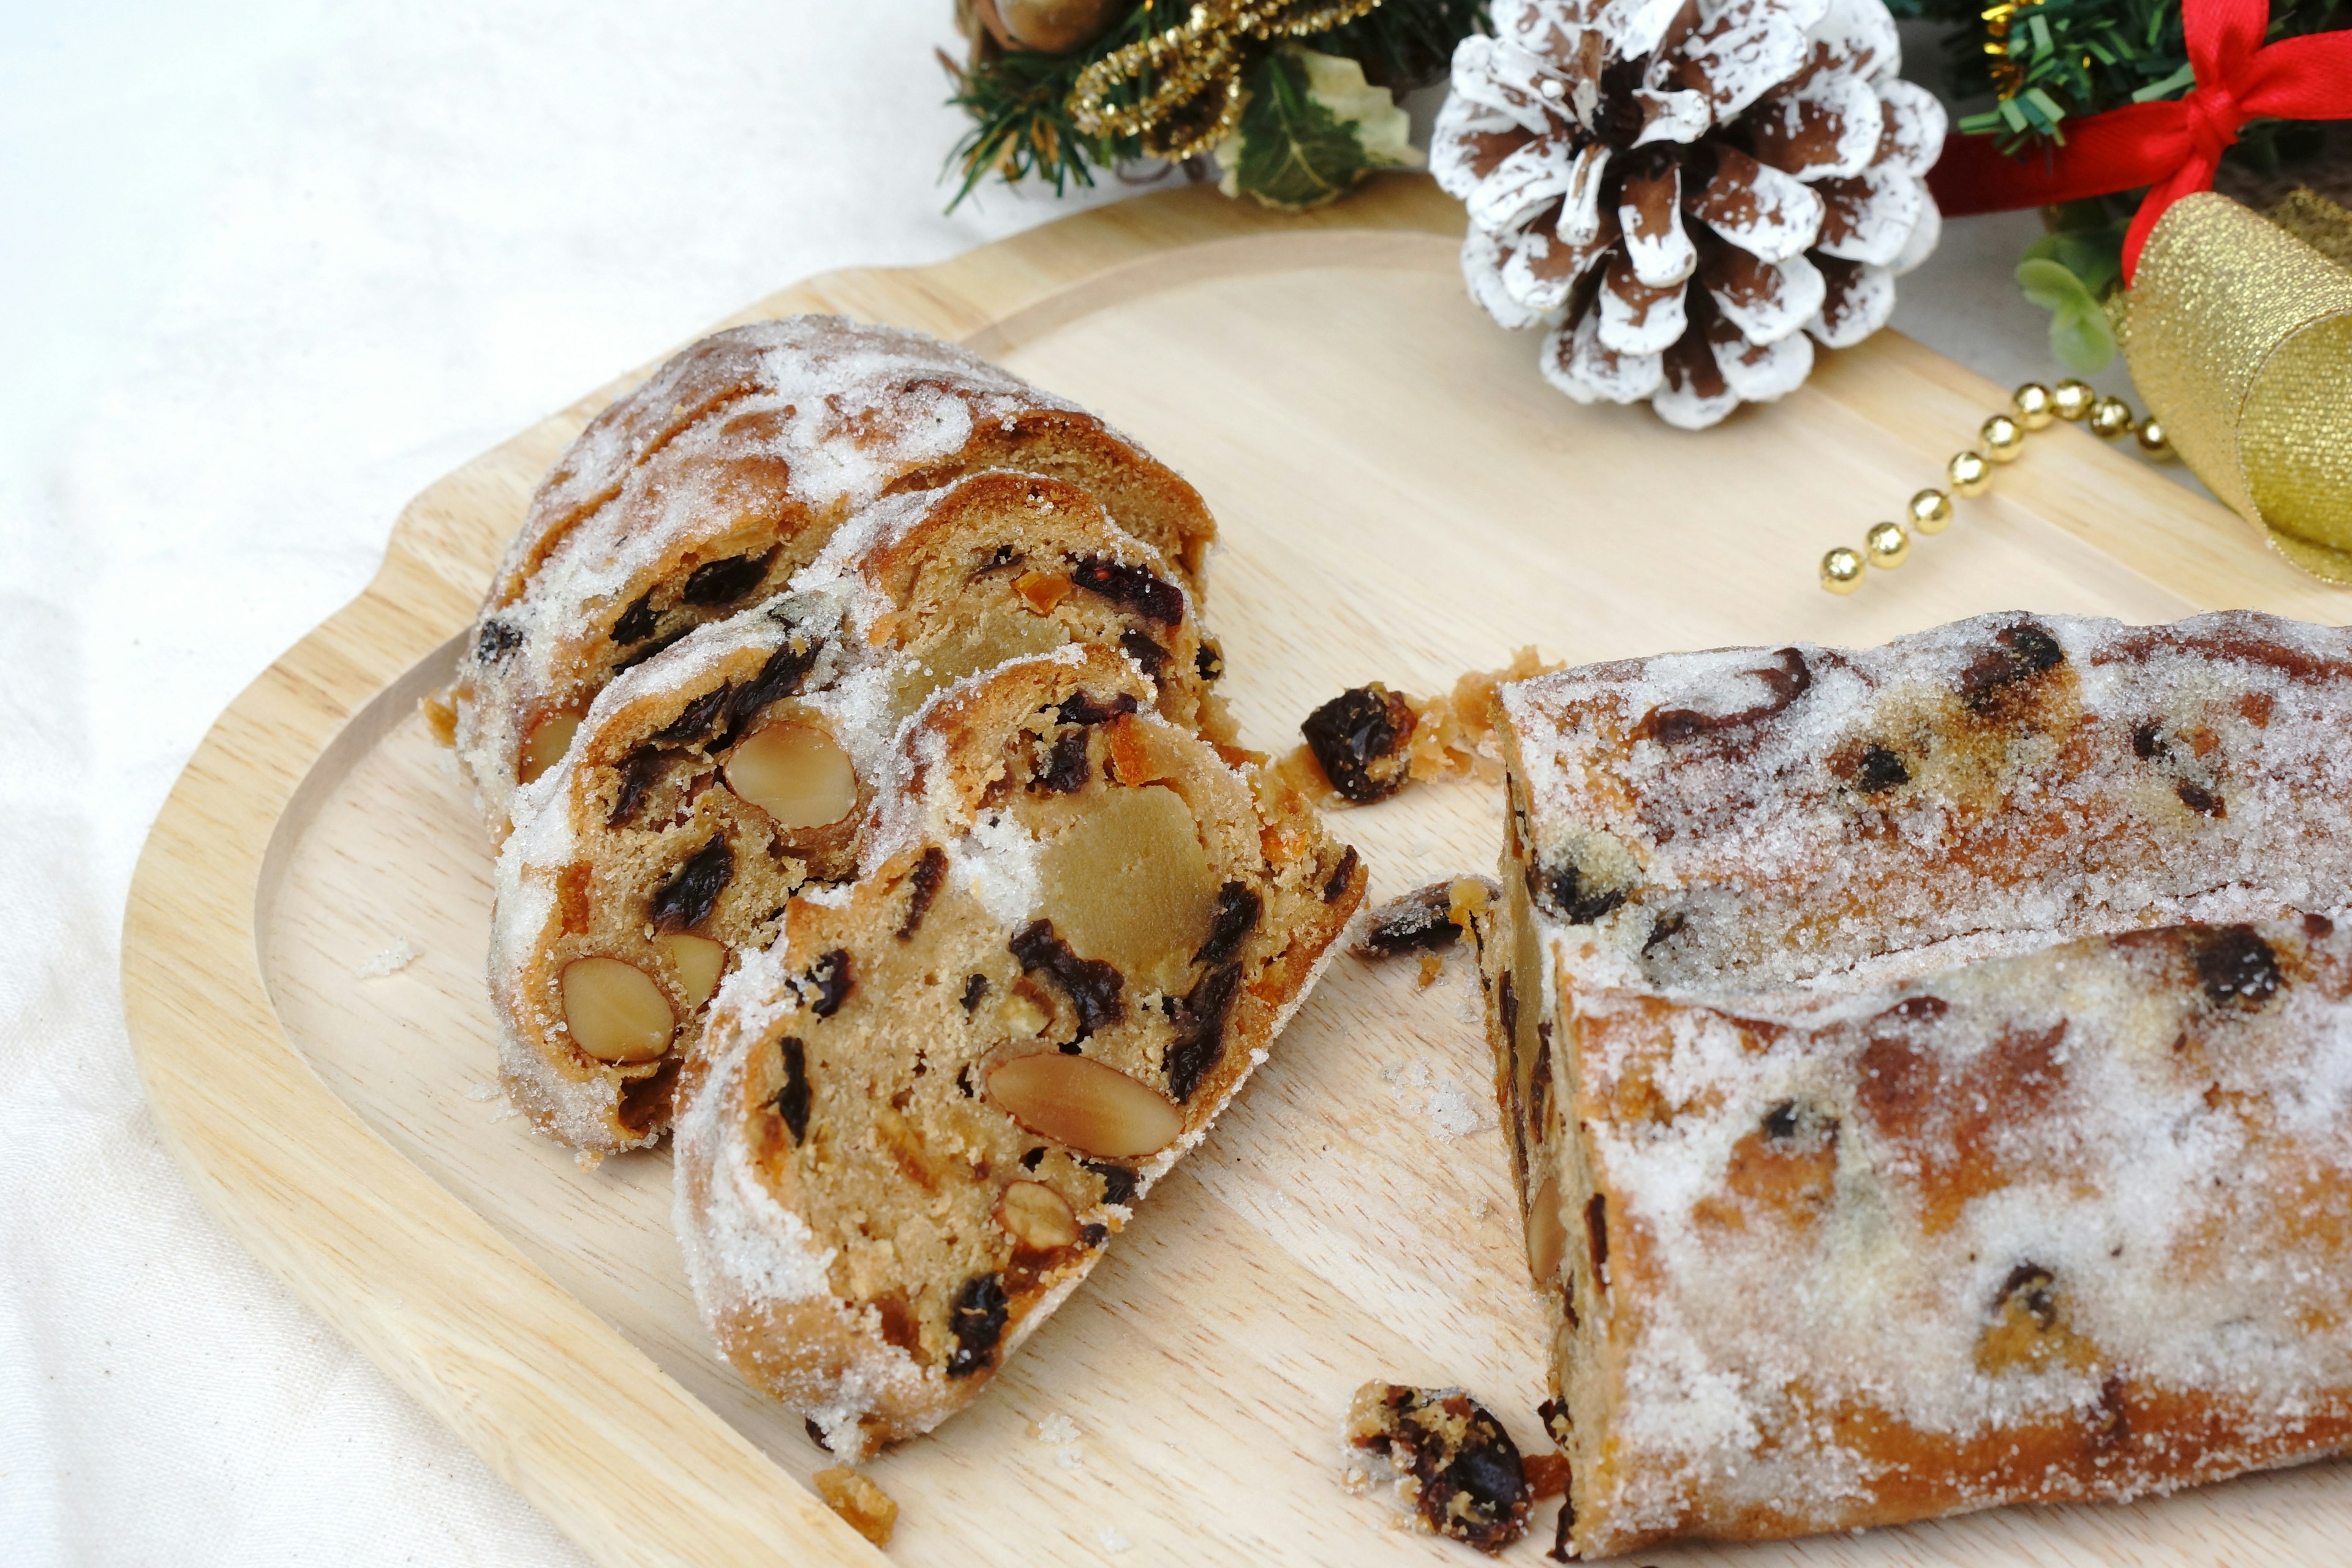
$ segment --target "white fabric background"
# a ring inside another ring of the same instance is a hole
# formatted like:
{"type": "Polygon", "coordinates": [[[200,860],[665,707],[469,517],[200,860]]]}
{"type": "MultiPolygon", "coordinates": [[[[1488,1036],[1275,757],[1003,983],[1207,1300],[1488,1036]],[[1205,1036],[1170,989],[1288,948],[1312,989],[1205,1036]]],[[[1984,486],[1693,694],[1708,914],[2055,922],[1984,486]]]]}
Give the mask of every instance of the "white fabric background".
{"type": "MultiPolygon", "coordinates": [[[[960,128],[929,50],[950,39],[950,0],[688,0],[320,5],[285,0],[51,5],[0,0],[0,1562],[9,1564],[569,1563],[583,1560],[551,1527],[244,1254],[199,1208],[161,1148],[127,1052],[116,975],[119,922],[138,847],[176,771],[219,709],[277,653],[362,586],[399,505],[451,466],[748,300],[805,274],[846,264],[931,261],[1122,188],[1060,203],[993,191],[950,218],[935,176],[960,128]]],[[[2051,374],[2039,312],[2019,300],[2008,274],[2032,217],[1950,225],[1943,254],[1904,283],[1897,325],[2004,383],[2051,374]]]]}

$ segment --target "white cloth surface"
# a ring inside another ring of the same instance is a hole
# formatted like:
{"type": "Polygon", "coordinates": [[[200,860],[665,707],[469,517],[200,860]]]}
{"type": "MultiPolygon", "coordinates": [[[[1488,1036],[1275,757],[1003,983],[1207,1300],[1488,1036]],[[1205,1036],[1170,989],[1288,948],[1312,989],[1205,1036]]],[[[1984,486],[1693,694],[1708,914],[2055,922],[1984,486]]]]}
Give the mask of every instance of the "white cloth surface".
{"type": "MultiPolygon", "coordinates": [[[[0,876],[13,895],[0,954],[0,1563],[41,1564],[568,1563],[584,1561],[546,1521],[244,1253],[198,1205],[161,1146],[126,1046],[116,973],[123,900],[145,830],[188,752],[235,691],[369,578],[399,505],[450,467],[757,295],[834,266],[927,262],[1125,190],[1117,182],[1062,202],[993,189],[950,217],[937,174],[961,127],[929,50],[951,40],[949,1],[692,0],[316,5],[287,0],[37,5],[12,0],[0,25],[0,876]]],[[[1942,255],[1903,282],[1897,325],[2003,383],[2053,374],[2035,311],[2008,278],[2031,215],[1948,225],[1942,255]]]]}

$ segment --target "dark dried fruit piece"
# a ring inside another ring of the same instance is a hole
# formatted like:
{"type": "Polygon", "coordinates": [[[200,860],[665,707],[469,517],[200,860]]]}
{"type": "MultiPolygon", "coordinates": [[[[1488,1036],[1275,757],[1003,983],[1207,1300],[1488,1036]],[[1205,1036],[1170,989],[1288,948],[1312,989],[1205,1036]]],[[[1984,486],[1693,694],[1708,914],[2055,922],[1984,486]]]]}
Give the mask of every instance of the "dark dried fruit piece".
{"type": "Polygon", "coordinates": [[[1078,1162],[1083,1167],[1101,1178],[1104,1187],[1102,1200],[1105,1204],[1125,1206],[1132,1203],[1137,1184],[1136,1173],[1129,1167],[1107,1161],[1088,1159],[1078,1162]]]}
{"type": "Polygon", "coordinates": [[[2064,651],[2047,629],[2033,622],[2025,622],[1995,634],[1996,647],[1979,656],[1960,674],[1958,689],[1964,704],[1971,712],[1988,715],[2002,706],[2011,689],[2065,662],[2064,651]]]}
{"type": "Polygon", "coordinates": [[[1416,716],[1402,698],[1376,682],[1344,692],[1313,711],[1301,724],[1301,735],[1336,792],[1352,804],[1371,804],[1393,795],[1407,780],[1406,747],[1416,725],[1416,716]]]}
{"type": "Polygon", "coordinates": [[[491,620],[484,623],[478,635],[475,649],[475,657],[478,663],[489,664],[521,647],[523,636],[520,630],[498,620],[491,620]]]}
{"type": "Polygon", "coordinates": [[[658,616],[650,605],[650,591],[626,607],[611,627],[610,637],[615,643],[625,646],[641,642],[653,636],[658,626],[658,616]]]}
{"type": "Polygon", "coordinates": [[[2204,931],[2192,931],[2188,935],[2190,954],[2208,1001],[2216,1007],[2232,1005],[2251,1011],[2265,1005],[2284,983],[2274,950],[2249,925],[2233,925],[2204,931]]]}
{"type": "Polygon", "coordinates": [[[908,911],[895,936],[901,941],[910,940],[919,929],[944,881],[947,869],[947,860],[944,851],[935,845],[927,847],[908,876],[910,889],[908,911]]]}
{"type": "Polygon", "coordinates": [[[807,972],[803,985],[803,994],[813,994],[811,1009],[819,1018],[829,1017],[838,1011],[852,989],[851,959],[846,950],[835,949],[822,955],[807,972]]]}
{"type": "Polygon", "coordinates": [[[1223,1057],[1224,1026],[1240,989],[1240,965],[1229,963],[1204,975],[1181,1003],[1174,1013],[1175,1035],[1166,1051],[1165,1064],[1171,1096],[1181,1103],[1186,1100],[1223,1057]]]}
{"type": "Polygon", "coordinates": [[[1095,557],[1074,560],[1070,578],[1076,586],[1129,607],[1159,624],[1174,626],[1183,619],[1183,599],[1181,590],[1144,568],[1095,557]]]}
{"type": "Polygon", "coordinates": [[[2037,1328],[2046,1331],[2057,1324],[2057,1309],[2052,1288],[2054,1282],[2051,1270],[2028,1261],[2014,1268],[2000,1288],[1994,1304],[1997,1313],[2013,1305],[2029,1318],[2037,1328]]]}
{"type": "Polygon", "coordinates": [[[1345,1434],[1350,1445],[1382,1456],[1400,1478],[1400,1492],[1436,1532],[1492,1553],[1519,1539],[1526,1531],[1534,1497],[1518,1450],[1508,1434],[1489,1411],[1461,1389],[1425,1390],[1375,1382],[1360,1388],[1351,1403],[1345,1434]]]}
{"type": "Polygon", "coordinates": [[[2190,810],[2216,819],[2227,817],[2226,805],[2220,796],[2200,784],[2188,781],[2180,781],[2175,784],[2176,796],[2190,810]]]}
{"type": "Polygon", "coordinates": [[[1462,929],[1452,919],[1452,879],[1435,881],[1384,903],[1371,912],[1365,936],[1354,948],[1360,957],[1381,959],[1409,952],[1439,952],[1452,946],[1460,937],[1462,929]]]}
{"type": "Polygon", "coordinates": [[[1079,690],[1062,701],[1053,710],[1061,722],[1084,726],[1097,725],[1139,710],[1139,701],[1131,693],[1119,693],[1108,705],[1097,704],[1087,691],[1079,690]]]}
{"type": "Polygon", "coordinates": [[[951,1309],[949,1328],[956,1342],[945,1370],[950,1377],[964,1377],[993,1364],[1010,1307],[999,1274],[992,1272],[971,1276],[961,1289],[951,1309]]]}
{"type": "Polygon", "coordinates": [[[689,626],[679,627],[636,648],[615,668],[620,671],[625,671],[649,660],[683,639],[693,628],[689,626]]]}
{"type": "Polygon", "coordinates": [[[723,710],[727,729],[719,749],[733,745],[770,704],[796,693],[824,648],[823,641],[794,635],[774,650],[751,682],[730,693],[723,710]]]}
{"type": "Polygon", "coordinates": [[[673,721],[654,734],[653,741],[677,745],[690,744],[708,738],[733,691],[730,681],[689,701],[673,721]]]}
{"type": "Polygon", "coordinates": [[[774,554],[772,551],[763,554],[740,556],[706,563],[693,569],[679,595],[684,603],[708,607],[731,605],[744,598],[760,584],[774,554]]]}
{"type": "Polygon", "coordinates": [[[1220,889],[1209,935],[1192,959],[1195,963],[1211,966],[1222,965],[1235,957],[1247,936],[1255,930],[1262,915],[1263,901],[1259,894],[1240,881],[1228,881],[1220,889]]]}
{"type": "Polygon", "coordinates": [[[733,850],[723,835],[714,837],[686,861],[650,897],[649,918],[659,931],[678,931],[700,925],[709,917],[719,896],[732,879],[735,865],[733,850]]]}
{"type": "Polygon", "coordinates": [[[1540,908],[1558,918],[1574,924],[1594,923],[1621,906],[1628,896],[1624,889],[1589,886],[1583,869],[1571,859],[1547,869],[1530,861],[1527,873],[1529,892],[1540,908]]]}
{"type": "Polygon", "coordinates": [[[1118,646],[1155,683],[1162,680],[1171,657],[1167,649],[1140,631],[1130,628],[1121,634],[1118,646]]]}
{"type": "Polygon", "coordinates": [[[682,753],[643,745],[624,760],[620,771],[620,786],[615,804],[608,815],[607,826],[619,827],[634,820],[646,797],[682,753]]]}
{"type": "Polygon", "coordinates": [[[969,976],[961,996],[961,1005],[968,1014],[971,1013],[984,997],[990,987],[988,977],[983,973],[975,973],[969,976]]]}
{"type": "Polygon", "coordinates": [[[1911,783],[1911,774],[1900,755],[1888,748],[1874,743],[1864,747],[1856,766],[1854,783],[1865,794],[1878,794],[1911,783]]]}
{"type": "Polygon", "coordinates": [[[1326,880],[1320,891],[1321,900],[1327,904],[1335,902],[1345,894],[1360,862],[1359,853],[1351,844],[1346,847],[1339,862],[1330,877],[1326,880]]]}
{"type": "Polygon", "coordinates": [[[2158,723],[2151,721],[2136,725],[2132,732],[2132,743],[2135,755],[2141,760],[2153,760],[2163,747],[2158,723]]]}
{"type": "Polygon", "coordinates": [[[1097,1028],[1118,1021],[1125,1015],[1121,996],[1124,978],[1109,963],[1083,959],[1056,933],[1050,920],[1037,920],[1011,937],[1008,949],[1027,973],[1045,973],[1068,994],[1078,1014],[1077,1041],[1086,1039],[1097,1028]]]}
{"type": "Polygon", "coordinates": [[[1044,766],[1032,780],[1033,787],[1046,793],[1072,794],[1087,783],[1090,775],[1089,729],[1078,727],[1063,731],[1054,741],[1044,766]]]}
{"type": "Polygon", "coordinates": [[[1705,734],[1745,728],[1778,714],[1809,691],[1812,679],[1810,668],[1798,648],[1785,647],[1774,653],[1780,668],[1762,668],[1746,673],[1764,684],[1770,695],[1764,703],[1727,714],[1714,715],[1685,709],[1654,709],[1638,722],[1632,732],[1635,739],[1652,739],[1670,746],[1705,734]]]}
{"type": "Polygon", "coordinates": [[[1198,645],[1195,655],[1196,674],[1204,682],[1213,682],[1222,678],[1225,670],[1225,665],[1220,644],[1213,639],[1203,638],[1198,645]]]}
{"type": "Polygon", "coordinates": [[[812,1107],[812,1091],[806,1074],[804,1044],[800,1038],[788,1037],[781,1040],[781,1053],[785,1082],[772,1101],[797,1145],[804,1141],[812,1107]]]}
{"type": "Polygon", "coordinates": [[[1652,929],[1642,950],[1644,956],[1680,932],[1687,924],[1687,914],[1683,911],[1675,911],[1654,917],[1652,929]]]}

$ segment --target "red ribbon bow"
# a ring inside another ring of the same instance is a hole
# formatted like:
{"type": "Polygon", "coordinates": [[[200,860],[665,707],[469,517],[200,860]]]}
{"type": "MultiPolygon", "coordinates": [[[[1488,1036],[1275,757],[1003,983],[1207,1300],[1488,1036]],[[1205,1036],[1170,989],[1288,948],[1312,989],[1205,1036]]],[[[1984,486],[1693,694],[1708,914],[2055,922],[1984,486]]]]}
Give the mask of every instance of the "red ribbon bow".
{"type": "Polygon", "coordinates": [[[2247,121],[2256,119],[2323,120],[2352,118],[2352,30],[2307,35],[2262,46],[2268,25],[2267,0],[2183,0],[2185,42],[2196,85],[2179,100],[2135,104],[2064,123],[2066,141],[2040,153],[2013,159],[1999,153],[1991,135],[1950,135],[1928,182],[1941,209],[1953,216],[2063,203],[2146,185],[2152,186],[2128,228],[2123,254],[2124,279],[2129,283],[2147,239],[2165,210],[2179,197],[2210,187],[2221,156],[2247,121]]]}

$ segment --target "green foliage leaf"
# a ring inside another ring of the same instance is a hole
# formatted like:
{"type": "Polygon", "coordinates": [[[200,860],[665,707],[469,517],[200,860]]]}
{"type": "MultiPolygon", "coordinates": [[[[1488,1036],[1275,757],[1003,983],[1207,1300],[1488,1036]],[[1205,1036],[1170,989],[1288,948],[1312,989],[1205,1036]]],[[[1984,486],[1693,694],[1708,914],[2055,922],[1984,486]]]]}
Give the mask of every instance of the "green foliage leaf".
{"type": "Polygon", "coordinates": [[[1304,63],[1284,51],[1266,55],[1247,78],[1248,99],[1239,122],[1240,147],[1235,176],[1240,189],[1269,205],[1295,211],[1325,204],[1342,194],[1372,167],[1351,124],[1341,121],[1311,97],[1304,63]]]}
{"type": "MultiPolygon", "coordinates": [[[[2053,312],[2049,334],[2053,353],[2072,370],[2087,374],[2103,368],[2114,359],[2116,344],[2110,319],[2094,290],[2063,263],[2047,255],[2029,255],[2016,268],[2016,278],[2028,300],[2053,312]]],[[[2069,237],[2053,235],[2034,243],[2036,248],[2069,237]]]]}

